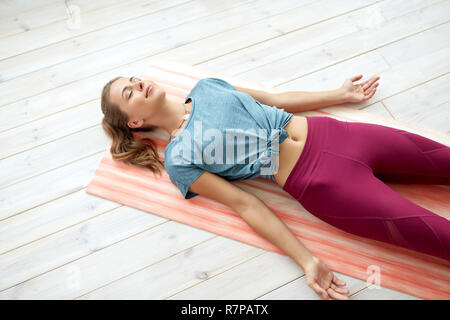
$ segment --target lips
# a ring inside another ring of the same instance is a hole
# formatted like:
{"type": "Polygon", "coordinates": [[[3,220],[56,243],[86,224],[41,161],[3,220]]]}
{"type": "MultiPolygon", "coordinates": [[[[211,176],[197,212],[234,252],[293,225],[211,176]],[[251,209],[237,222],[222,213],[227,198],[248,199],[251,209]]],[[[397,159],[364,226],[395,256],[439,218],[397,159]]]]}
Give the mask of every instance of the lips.
{"type": "Polygon", "coordinates": [[[146,99],[148,97],[150,90],[151,92],[152,87],[150,84],[147,88],[146,93],[146,99]]]}

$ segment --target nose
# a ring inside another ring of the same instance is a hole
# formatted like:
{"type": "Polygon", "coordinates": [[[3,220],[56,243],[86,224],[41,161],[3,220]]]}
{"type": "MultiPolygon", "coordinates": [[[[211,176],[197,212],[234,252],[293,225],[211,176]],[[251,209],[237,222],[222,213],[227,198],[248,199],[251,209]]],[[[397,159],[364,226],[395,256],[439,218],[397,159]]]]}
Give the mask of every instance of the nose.
{"type": "Polygon", "coordinates": [[[141,79],[140,81],[136,82],[136,85],[139,90],[143,91],[145,87],[144,83],[141,79]]]}

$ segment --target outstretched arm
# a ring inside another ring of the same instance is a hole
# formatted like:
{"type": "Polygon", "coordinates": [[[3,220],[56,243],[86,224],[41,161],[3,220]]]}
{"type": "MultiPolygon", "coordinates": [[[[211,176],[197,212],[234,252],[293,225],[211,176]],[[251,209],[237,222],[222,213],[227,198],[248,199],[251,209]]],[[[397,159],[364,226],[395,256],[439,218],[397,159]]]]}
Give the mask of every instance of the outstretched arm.
{"type": "Polygon", "coordinates": [[[358,103],[363,102],[369,99],[375,94],[378,84],[379,76],[375,76],[359,84],[355,84],[354,82],[361,79],[363,75],[358,75],[345,80],[344,84],[339,89],[314,92],[292,91],[277,93],[271,93],[264,91],[238,87],[234,86],[237,90],[248,93],[256,100],[264,104],[284,109],[287,112],[294,113],[321,108],[329,106],[338,105],[344,103],[358,103]]]}
{"type": "Polygon", "coordinates": [[[305,272],[307,284],[323,299],[332,299],[347,300],[349,291],[337,286],[344,286],[345,282],[339,280],[323,262],[312,254],[290,230],[280,218],[276,215],[257,197],[253,197],[246,207],[240,209],[238,213],[247,223],[252,229],[278,247],[296,262],[305,272]]]}
{"type": "Polygon", "coordinates": [[[342,89],[331,90],[314,92],[305,92],[299,91],[278,93],[278,102],[276,106],[279,108],[283,108],[286,112],[294,113],[321,108],[334,105],[338,105],[346,102],[346,98],[342,89]]]}
{"type": "Polygon", "coordinates": [[[268,208],[262,200],[255,196],[247,206],[239,211],[239,215],[243,218],[252,229],[278,247],[296,262],[303,270],[312,259],[313,255],[290,230],[283,221],[268,208]]]}
{"type": "Polygon", "coordinates": [[[278,247],[296,262],[305,272],[307,280],[307,284],[320,296],[324,299],[349,299],[345,295],[349,291],[338,287],[346,284],[337,279],[324,263],[312,254],[290,230],[281,219],[268,208],[263,201],[254,195],[238,187],[221,177],[209,172],[203,172],[192,184],[189,189],[193,192],[229,206],[242,217],[245,222],[254,230],[263,237],[278,247]]]}

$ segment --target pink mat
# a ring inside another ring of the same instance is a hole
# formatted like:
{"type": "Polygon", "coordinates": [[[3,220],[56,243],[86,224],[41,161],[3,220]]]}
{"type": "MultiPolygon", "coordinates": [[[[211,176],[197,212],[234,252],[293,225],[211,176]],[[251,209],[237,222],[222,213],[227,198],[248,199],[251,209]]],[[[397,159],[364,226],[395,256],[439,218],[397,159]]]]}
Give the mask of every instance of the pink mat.
{"type": "MultiPolygon", "coordinates": [[[[261,178],[231,182],[257,195],[273,212],[279,216],[312,253],[321,259],[333,270],[366,281],[369,276],[368,269],[375,267],[380,271],[380,285],[426,299],[450,299],[450,262],[434,257],[373,240],[360,237],[347,233],[323,222],[308,212],[293,198],[274,182],[261,178]]],[[[108,147],[87,189],[88,193],[233,239],[267,250],[283,254],[279,249],[253,231],[237,213],[220,203],[215,202],[200,195],[187,201],[172,183],[164,170],[162,178],[155,176],[148,170],[123,164],[112,160],[108,147]]],[[[227,75],[208,71],[167,60],[154,59],[145,71],[144,77],[156,82],[163,87],[169,97],[182,102],[197,81],[206,77],[215,77],[224,79],[233,85],[275,92],[282,90],[237,79],[227,75]]],[[[343,106],[335,106],[307,112],[298,113],[299,115],[326,116],[344,120],[381,124],[417,133],[444,144],[450,145],[449,135],[343,106]]],[[[386,184],[406,198],[450,220],[450,186],[434,185],[405,185],[393,183],[386,184]]],[[[159,132],[154,134],[136,133],[135,138],[150,136],[156,140],[160,157],[164,158],[164,149],[168,142],[168,134],[159,132]]]]}

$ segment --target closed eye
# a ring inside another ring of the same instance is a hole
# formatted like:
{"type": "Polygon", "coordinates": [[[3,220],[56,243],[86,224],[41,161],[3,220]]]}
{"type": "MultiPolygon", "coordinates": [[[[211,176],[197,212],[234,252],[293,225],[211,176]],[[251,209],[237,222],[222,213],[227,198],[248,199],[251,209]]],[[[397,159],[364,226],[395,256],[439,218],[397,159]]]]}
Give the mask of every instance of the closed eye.
{"type": "MultiPolygon", "coordinates": [[[[135,77],[131,77],[130,80],[131,82],[135,82],[135,80],[141,81],[140,80],[140,79],[135,77]]],[[[130,93],[128,97],[128,99],[130,99],[133,93],[133,91],[134,90],[130,89],[130,93]]],[[[142,89],[142,84],[141,87],[142,89]]]]}

